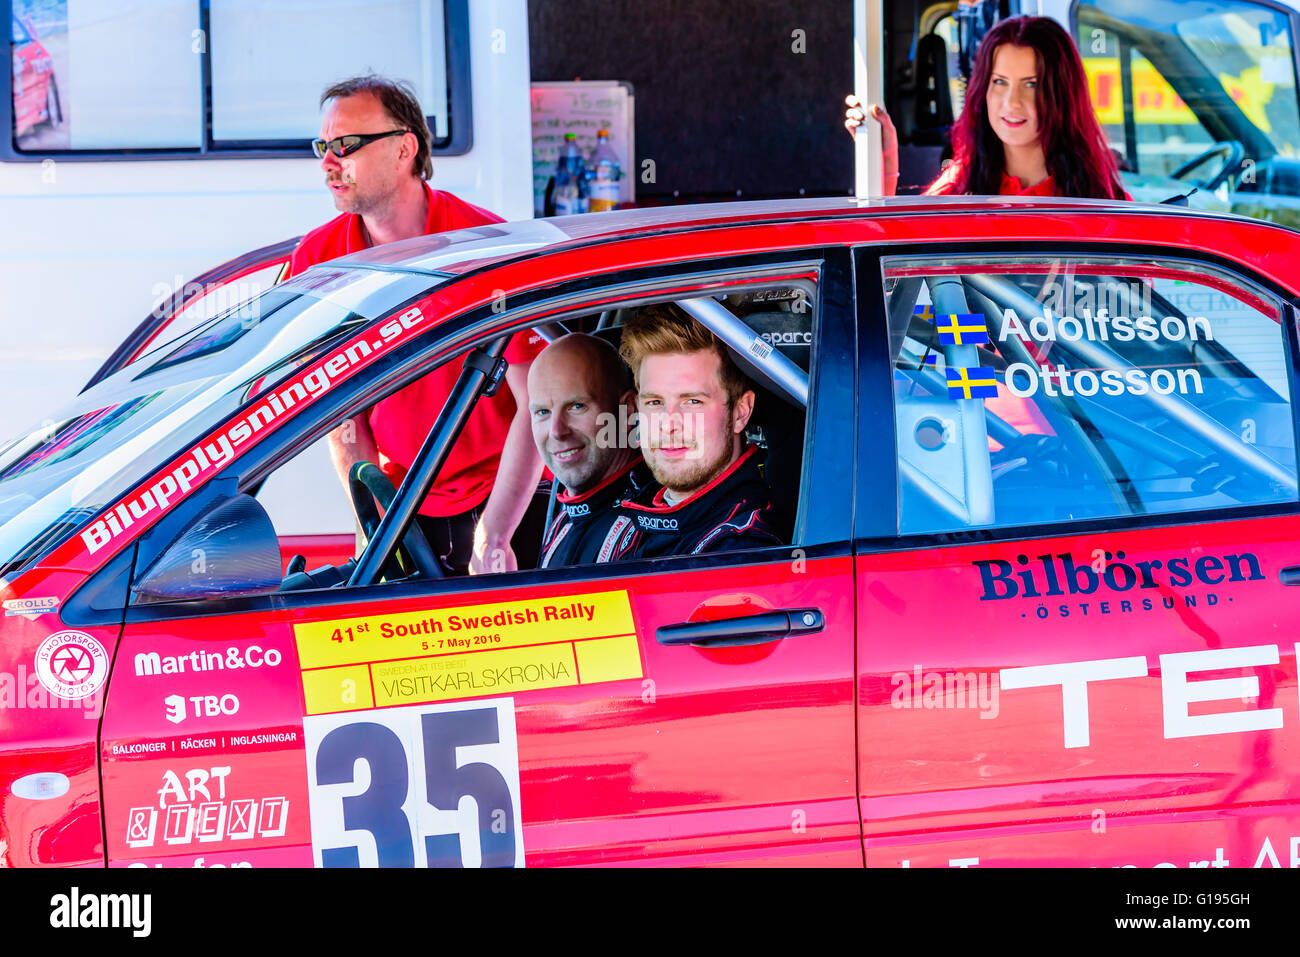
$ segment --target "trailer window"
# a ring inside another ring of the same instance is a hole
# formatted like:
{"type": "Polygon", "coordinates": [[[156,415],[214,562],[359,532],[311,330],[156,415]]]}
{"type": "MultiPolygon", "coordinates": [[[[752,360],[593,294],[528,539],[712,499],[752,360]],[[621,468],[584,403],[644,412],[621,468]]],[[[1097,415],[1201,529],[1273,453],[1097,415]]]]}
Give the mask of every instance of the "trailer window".
{"type": "Polygon", "coordinates": [[[10,142],[0,144],[0,159],[87,154],[266,155],[268,150],[294,156],[310,156],[309,140],[319,131],[319,95],[328,85],[351,76],[373,72],[410,82],[425,109],[437,153],[455,153],[468,148],[468,73],[466,0],[11,0],[15,18],[10,54],[10,142]]]}
{"type": "Polygon", "coordinates": [[[310,139],[319,131],[318,99],[322,90],[350,74],[372,71],[407,80],[413,85],[428,116],[435,139],[446,139],[448,127],[445,19],[441,0],[334,0],[328,3],[255,0],[210,0],[213,130],[214,141],[310,139]]]}

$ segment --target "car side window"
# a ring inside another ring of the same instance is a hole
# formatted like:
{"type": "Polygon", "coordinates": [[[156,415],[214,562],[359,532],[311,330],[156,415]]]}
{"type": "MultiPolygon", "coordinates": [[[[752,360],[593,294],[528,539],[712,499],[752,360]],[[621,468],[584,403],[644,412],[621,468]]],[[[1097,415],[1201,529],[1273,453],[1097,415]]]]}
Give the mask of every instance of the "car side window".
{"type": "MultiPolygon", "coordinates": [[[[806,407],[783,393],[779,384],[768,377],[772,367],[783,364],[788,371],[807,382],[813,352],[815,284],[808,280],[794,285],[759,287],[749,284],[733,293],[702,298],[724,319],[740,319],[735,335],[753,340],[743,354],[732,354],[749,380],[756,397],[753,409],[742,443],[758,447],[760,470],[780,513],[780,525],[786,529],[796,524],[804,454],[806,407]]],[[[519,569],[534,567],[541,557],[544,532],[563,506],[556,503],[550,473],[544,471],[540,504],[535,498],[512,543],[519,569]],[[539,504],[546,505],[542,522],[534,522],[532,509],[539,504]],[[522,543],[532,543],[521,552],[522,543]]],[[[589,333],[619,348],[624,322],[649,300],[640,299],[624,307],[564,316],[549,331],[554,335],[572,332],[589,333]]],[[[613,413],[604,414],[611,420],[595,435],[595,441],[626,434],[624,426],[613,421],[613,413]]],[[[399,459],[396,474],[406,474],[399,459]]],[[[385,454],[385,471],[393,471],[385,454]]],[[[430,408],[430,424],[437,410],[430,408]]],[[[499,392],[508,391],[504,381],[499,392]]],[[[450,364],[459,369],[459,359],[450,364]]],[[[638,431],[632,428],[633,442],[638,431]]]]}
{"type": "MultiPolygon", "coordinates": [[[[378,516],[367,516],[372,486],[388,484],[388,495],[407,480],[408,470],[433,425],[466,358],[458,352],[426,376],[383,397],[373,405],[336,424],[332,443],[324,437],[268,474],[257,494],[270,516],[288,566],[293,555],[302,554],[306,561],[293,566],[312,580],[296,579],[293,588],[332,587],[349,573],[340,567],[363,542],[349,540],[353,516],[336,507],[351,495],[358,531],[372,532],[378,516]],[[367,482],[368,493],[355,484],[345,493],[330,457],[353,448],[364,461],[372,461],[384,475],[367,482]],[[313,474],[288,484],[281,473],[303,476],[308,466],[313,474]],[[304,522],[298,516],[316,516],[304,522]]],[[[733,335],[748,337],[738,364],[751,381],[756,398],[743,443],[759,447],[760,472],[780,513],[772,521],[784,530],[798,526],[805,445],[806,407],[782,389],[807,386],[814,353],[816,284],[813,275],[781,284],[748,282],[724,293],[694,299],[721,324],[738,320],[733,335]],[[781,369],[788,375],[781,382],[773,381],[781,369]]],[[[463,431],[453,441],[449,460],[424,505],[437,505],[470,484],[466,476],[477,476],[491,488],[515,405],[511,388],[503,378],[494,399],[480,398],[463,431]]],[[[618,348],[626,319],[655,298],[642,296],[600,311],[571,311],[546,328],[552,337],[568,332],[587,332],[618,348]]],[[[549,500],[550,474],[545,472],[538,494],[534,496],[512,544],[518,569],[535,568],[541,556],[544,531],[563,506],[549,500]]],[[[434,519],[417,521],[438,556],[452,558],[434,519]]],[[[628,425],[608,413],[594,440],[627,435],[628,425]]],[[[399,554],[399,561],[386,565],[382,578],[389,582],[410,576],[410,556],[399,554]]],[[[442,512],[461,516],[488,494],[485,488],[479,498],[460,500],[442,512]]],[[[505,357],[540,351],[535,347],[515,354],[517,342],[533,333],[518,331],[505,357]]],[[[446,535],[457,541],[463,530],[446,522],[446,535]]],[[[508,570],[488,562],[486,572],[508,570]]],[[[671,296],[660,301],[683,304],[671,296]]]]}
{"type": "Polygon", "coordinates": [[[1199,262],[1094,256],[975,258],[890,258],[883,261],[892,353],[901,535],[985,527],[1004,527],[1296,501],[1297,464],[1282,301],[1245,278],[1199,262]]]}

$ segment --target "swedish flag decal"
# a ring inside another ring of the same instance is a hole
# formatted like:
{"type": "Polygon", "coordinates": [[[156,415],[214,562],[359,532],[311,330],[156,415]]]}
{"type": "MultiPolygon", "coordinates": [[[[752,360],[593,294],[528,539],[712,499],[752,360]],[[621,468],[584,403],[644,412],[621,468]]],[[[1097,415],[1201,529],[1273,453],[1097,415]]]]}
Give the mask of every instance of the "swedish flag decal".
{"type": "Polygon", "coordinates": [[[990,342],[985,317],[979,314],[951,314],[935,319],[940,343],[946,345],[965,345],[986,343],[990,342]]]}
{"type": "Polygon", "coordinates": [[[945,372],[947,384],[948,397],[954,399],[993,398],[997,396],[996,380],[993,369],[989,367],[980,367],[960,368],[946,367],[945,372]]]}

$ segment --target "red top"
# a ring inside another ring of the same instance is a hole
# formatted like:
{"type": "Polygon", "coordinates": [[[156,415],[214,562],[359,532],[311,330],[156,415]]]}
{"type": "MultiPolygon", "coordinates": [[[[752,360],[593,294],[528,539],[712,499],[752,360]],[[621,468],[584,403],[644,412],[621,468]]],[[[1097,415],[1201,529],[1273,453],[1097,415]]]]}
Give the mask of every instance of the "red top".
{"type": "MultiPolygon", "coordinates": [[[[362,217],[356,214],[344,213],[305,235],[291,257],[286,279],[302,272],[313,265],[369,248],[362,230],[362,217]]],[[[428,200],[428,212],[424,233],[428,234],[488,224],[504,222],[501,218],[486,210],[461,200],[442,190],[434,191],[425,183],[425,189],[428,200]]]]}
{"type": "MultiPolygon", "coordinates": [[[[1001,178],[998,195],[1011,196],[1058,196],[1055,180],[1050,175],[1038,184],[1028,187],[1022,187],[1018,179],[1003,171],[1001,178]]],[[[960,168],[956,162],[952,162],[943,171],[940,176],[924,192],[924,196],[953,195],[960,168]]],[[[1125,191],[1123,199],[1131,201],[1133,197],[1125,191]]]]}
{"type": "MultiPolygon", "coordinates": [[[[461,435],[452,448],[438,478],[419,511],[426,516],[449,516],[463,513],[482,503],[490,493],[500,462],[500,454],[517,408],[511,391],[504,381],[494,397],[480,398],[461,435]]],[[[380,454],[380,467],[395,485],[400,484],[458,378],[463,363],[452,360],[371,408],[367,418],[380,454]]],[[[290,260],[288,276],[295,275],[316,264],[367,248],[360,215],[345,213],[305,235],[290,260]]],[[[429,211],[425,226],[426,234],[501,222],[501,217],[443,191],[432,190],[425,184],[429,211]]],[[[511,365],[529,363],[545,346],[538,336],[517,334],[504,353],[511,365]]]]}

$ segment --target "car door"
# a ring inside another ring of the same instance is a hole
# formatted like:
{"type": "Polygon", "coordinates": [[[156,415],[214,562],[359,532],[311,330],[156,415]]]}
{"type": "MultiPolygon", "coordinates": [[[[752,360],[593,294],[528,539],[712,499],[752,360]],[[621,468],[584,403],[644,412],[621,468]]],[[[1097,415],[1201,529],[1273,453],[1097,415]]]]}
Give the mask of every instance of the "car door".
{"type": "Polygon", "coordinates": [[[1235,266],[1173,251],[1133,253],[1041,243],[1032,254],[993,246],[963,254],[922,247],[860,262],[862,288],[880,291],[864,356],[878,372],[861,419],[894,423],[891,437],[863,430],[858,446],[892,446],[896,467],[860,475],[859,501],[899,501],[897,515],[859,513],[858,616],[860,778],[868,866],[1078,865],[1211,867],[1293,865],[1299,812],[1291,766],[1300,741],[1294,638],[1285,627],[1297,535],[1293,312],[1288,295],[1235,266]]]}
{"type": "MultiPolygon", "coordinates": [[[[803,456],[796,545],[657,561],[289,592],[264,597],[135,606],[128,610],[102,734],[109,861],[160,864],[315,864],[319,866],[438,866],[609,863],[746,863],[862,865],[861,835],[854,789],[853,595],[848,533],[852,490],[848,409],[853,397],[852,334],[847,254],[817,249],[786,258],[772,256],[612,274],[606,281],[510,295],[508,312],[483,304],[462,323],[446,321],[428,347],[431,355],[471,330],[480,342],[564,310],[600,311],[618,303],[772,283],[794,274],[815,289],[808,428],[785,453],[803,456]]],[[[513,273],[505,267],[483,280],[509,291],[513,273]]],[[[456,300],[454,283],[439,292],[443,308],[456,300]]]]}

